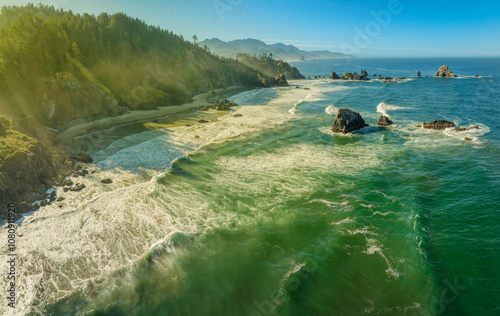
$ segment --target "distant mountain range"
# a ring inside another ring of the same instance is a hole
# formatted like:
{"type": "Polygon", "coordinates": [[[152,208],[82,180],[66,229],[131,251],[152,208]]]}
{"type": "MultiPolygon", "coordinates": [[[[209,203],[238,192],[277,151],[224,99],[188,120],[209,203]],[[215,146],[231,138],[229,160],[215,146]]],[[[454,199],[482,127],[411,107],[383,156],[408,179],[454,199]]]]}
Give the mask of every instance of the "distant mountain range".
{"type": "Polygon", "coordinates": [[[242,39],[226,42],[216,38],[211,39],[206,39],[198,44],[202,47],[206,45],[210,50],[212,52],[224,57],[236,58],[238,53],[246,53],[251,55],[272,54],[274,59],[280,59],[286,61],[293,61],[319,59],[341,58],[347,56],[344,54],[325,50],[317,51],[307,51],[301,50],[294,46],[280,43],[272,44],[269,45],[257,39],[242,39]]]}

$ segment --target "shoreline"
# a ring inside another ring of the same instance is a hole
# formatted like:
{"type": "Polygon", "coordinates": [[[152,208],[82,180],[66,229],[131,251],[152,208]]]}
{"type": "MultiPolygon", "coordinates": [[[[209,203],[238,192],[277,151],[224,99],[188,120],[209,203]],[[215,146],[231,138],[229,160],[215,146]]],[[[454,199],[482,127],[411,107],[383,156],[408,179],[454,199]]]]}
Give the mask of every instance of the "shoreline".
{"type": "Polygon", "coordinates": [[[93,121],[83,123],[72,126],[59,133],[58,137],[64,142],[66,142],[72,138],[94,132],[100,130],[104,130],[118,125],[158,118],[173,114],[180,114],[189,112],[200,108],[209,104],[208,100],[212,97],[221,98],[227,98],[248,90],[256,89],[259,87],[239,86],[233,86],[226,88],[221,88],[198,94],[193,97],[193,101],[189,103],[185,103],[181,105],[160,107],[158,110],[142,110],[130,111],[129,113],[118,116],[105,118],[93,121]]]}

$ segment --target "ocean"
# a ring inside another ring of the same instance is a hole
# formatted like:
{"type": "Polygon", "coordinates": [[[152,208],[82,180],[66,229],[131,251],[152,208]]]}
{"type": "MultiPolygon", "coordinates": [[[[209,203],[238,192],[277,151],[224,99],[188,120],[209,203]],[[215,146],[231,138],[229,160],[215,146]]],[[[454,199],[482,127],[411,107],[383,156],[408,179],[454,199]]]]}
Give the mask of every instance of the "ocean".
{"type": "Polygon", "coordinates": [[[54,188],[65,201],[44,207],[20,220],[17,240],[18,262],[17,305],[15,311],[2,304],[3,314],[62,315],[487,315],[500,315],[500,59],[453,58],[449,59],[400,59],[348,59],[293,62],[305,76],[322,78],[290,81],[291,87],[251,90],[229,98],[240,105],[230,113],[208,113],[209,123],[197,124],[198,117],[184,118],[171,125],[171,118],[120,126],[75,139],[75,145],[83,146],[96,159],[88,177],[72,179],[87,186],[82,192],[63,192],[61,188],[54,188]],[[338,109],[346,107],[359,112],[370,126],[351,134],[336,134],[330,131],[338,109]],[[358,72],[362,69],[385,76],[403,76],[409,78],[393,84],[379,81],[349,82],[327,79],[331,72],[358,72]],[[463,127],[479,126],[465,132],[427,130],[415,126],[436,119],[450,120],[463,127]],[[445,63],[459,78],[445,79],[431,77],[445,63]],[[376,127],[380,114],[388,115],[395,124],[384,128],[376,127]],[[103,178],[113,179],[112,185],[99,182],[103,178]],[[427,77],[415,78],[418,69],[427,77]]]}

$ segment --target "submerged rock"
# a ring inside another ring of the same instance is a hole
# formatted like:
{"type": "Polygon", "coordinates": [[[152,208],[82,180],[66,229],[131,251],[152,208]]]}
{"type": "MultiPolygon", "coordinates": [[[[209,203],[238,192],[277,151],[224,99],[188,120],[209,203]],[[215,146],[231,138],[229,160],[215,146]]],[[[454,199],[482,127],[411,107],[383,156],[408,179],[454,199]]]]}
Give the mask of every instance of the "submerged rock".
{"type": "Polygon", "coordinates": [[[336,72],[332,71],[330,77],[330,79],[341,79],[336,72]]]}
{"type": "Polygon", "coordinates": [[[427,129],[442,130],[443,130],[450,127],[454,127],[457,125],[454,123],[449,121],[443,120],[435,120],[429,123],[425,123],[425,122],[422,124],[423,128],[427,129]]]}
{"type": "Polygon", "coordinates": [[[380,117],[378,121],[378,125],[383,126],[388,126],[393,124],[393,121],[388,118],[387,116],[384,115],[380,116],[380,117]]]}
{"type": "Polygon", "coordinates": [[[453,128],[453,131],[460,132],[467,131],[473,129],[478,129],[480,128],[476,125],[474,126],[469,128],[461,127],[457,127],[453,128]]]}
{"type": "Polygon", "coordinates": [[[110,179],[108,178],[107,178],[102,180],[101,179],[101,183],[106,184],[110,184],[114,182],[110,179]]]}
{"type": "Polygon", "coordinates": [[[438,71],[435,75],[435,77],[444,77],[453,78],[458,76],[454,74],[453,73],[453,72],[449,70],[447,65],[444,65],[440,67],[438,71]]]}
{"type": "Polygon", "coordinates": [[[363,119],[359,113],[346,108],[340,108],[334,120],[334,123],[332,129],[333,132],[348,133],[362,128],[368,126],[363,119]]]}

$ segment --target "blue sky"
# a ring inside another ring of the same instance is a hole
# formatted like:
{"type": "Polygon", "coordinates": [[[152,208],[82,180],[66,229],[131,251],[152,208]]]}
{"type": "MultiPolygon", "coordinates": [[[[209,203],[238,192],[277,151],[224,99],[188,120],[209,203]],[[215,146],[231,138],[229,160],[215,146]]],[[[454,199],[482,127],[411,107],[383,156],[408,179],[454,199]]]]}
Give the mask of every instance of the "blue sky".
{"type": "MultiPolygon", "coordinates": [[[[195,33],[199,39],[217,37],[225,41],[243,38],[258,38],[268,43],[279,42],[291,44],[306,50],[316,50],[323,49],[354,54],[361,57],[451,57],[474,56],[500,56],[500,1],[470,1],[384,0],[342,1],[312,0],[304,1],[290,0],[286,1],[242,0],[142,0],[43,0],[40,2],[77,13],[123,12],[131,16],[139,18],[149,24],[158,25],[190,39],[195,33]]],[[[0,4],[15,4],[20,5],[30,2],[22,0],[0,0],[0,4]]]]}

